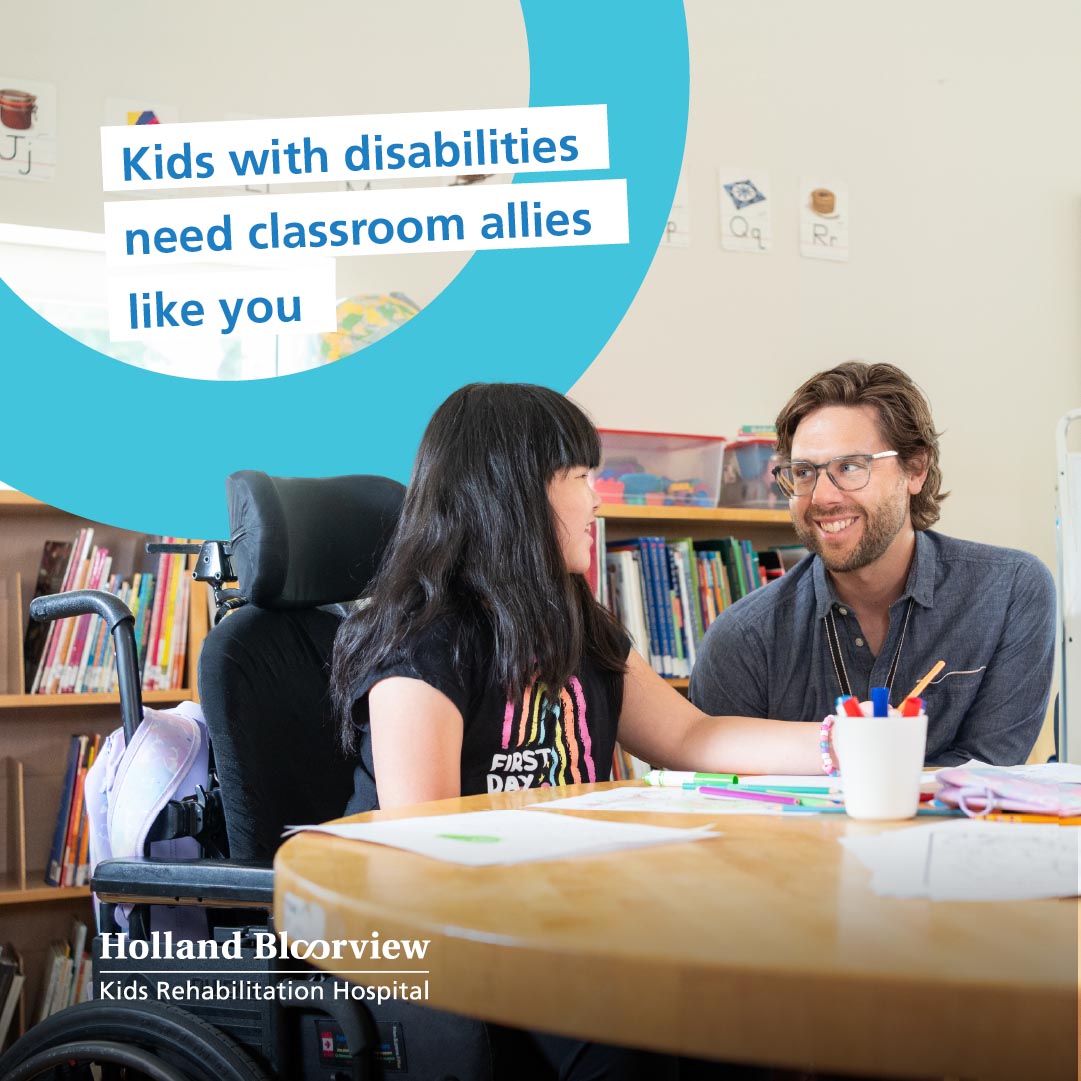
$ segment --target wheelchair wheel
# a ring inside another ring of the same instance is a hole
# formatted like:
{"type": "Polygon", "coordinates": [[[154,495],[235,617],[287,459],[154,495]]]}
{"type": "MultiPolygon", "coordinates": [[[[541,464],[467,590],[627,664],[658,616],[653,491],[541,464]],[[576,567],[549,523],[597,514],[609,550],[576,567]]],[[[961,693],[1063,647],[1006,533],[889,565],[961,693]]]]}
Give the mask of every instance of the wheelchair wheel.
{"type": "Polygon", "coordinates": [[[36,1025],[0,1057],[0,1078],[18,1077],[27,1079],[46,1076],[47,1064],[35,1073],[22,1073],[23,1065],[50,1052],[49,1063],[58,1069],[57,1077],[80,1077],[78,1068],[64,1072],[66,1063],[76,1067],[93,1063],[124,1065],[155,1081],[174,1081],[174,1076],[187,1081],[268,1081],[266,1074],[244,1050],[214,1027],[180,1008],[152,1001],[125,1003],[91,1001],[68,1007],[36,1025]],[[119,1044],[137,1056],[144,1053],[146,1063],[164,1072],[156,1073],[133,1062],[93,1057],[95,1046],[111,1052],[119,1044]]]}
{"type": "Polygon", "coordinates": [[[188,1081],[188,1077],[143,1049],[102,1040],[65,1043],[39,1052],[24,1060],[11,1072],[3,1075],[5,1081],[31,1081],[47,1076],[57,1076],[53,1071],[60,1070],[60,1076],[66,1079],[74,1075],[90,1077],[89,1064],[128,1069],[136,1071],[138,1077],[153,1081],[188,1081]]]}

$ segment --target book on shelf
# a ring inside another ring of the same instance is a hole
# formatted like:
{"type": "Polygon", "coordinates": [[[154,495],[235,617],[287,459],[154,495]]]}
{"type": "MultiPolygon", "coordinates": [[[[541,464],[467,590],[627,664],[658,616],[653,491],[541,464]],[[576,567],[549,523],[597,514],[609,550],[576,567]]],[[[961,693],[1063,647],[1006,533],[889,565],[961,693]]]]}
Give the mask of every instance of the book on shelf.
{"type": "Polygon", "coordinates": [[[626,550],[606,552],[606,567],[608,582],[608,608],[616,618],[620,620],[631,640],[633,647],[646,658],[650,659],[650,642],[646,624],[642,580],[636,553],[626,550]]]}
{"type": "Polygon", "coordinates": [[[21,644],[22,590],[21,574],[17,573],[0,576],[0,694],[21,694],[23,690],[23,662],[21,644]]]}
{"type": "Polygon", "coordinates": [[[606,562],[610,575],[609,608],[630,635],[633,645],[650,663],[656,669],[659,664],[659,656],[656,652],[656,632],[649,614],[649,605],[641,553],[635,548],[609,546],[606,556],[606,562]]]}
{"type": "Polygon", "coordinates": [[[63,848],[60,860],[59,885],[63,887],[72,886],[74,879],[74,870],[72,852],[77,840],[79,826],[82,816],[83,801],[82,797],[87,766],[86,761],[89,742],[87,736],[79,736],[79,750],[74,782],[69,803],[63,848]]]}
{"type": "MultiPolygon", "coordinates": [[[[42,625],[45,629],[45,636],[33,677],[29,682],[29,690],[30,694],[41,693],[43,680],[47,684],[52,665],[55,658],[61,621],[51,621],[42,625]]],[[[92,535],[93,530],[81,529],[75,540],[71,545],[68,560],[59,589],[53,592],[66,592],[73,589],[78,568],[81,562],[84,543],[88,532],[92,535]]]]}
{"type": "Polygon", "coordinates": [[[84,990],[87,977],[86,966],[88,956],[85,949],[89,931],[85,922],[73,917],[69,928],[68,938],[64,940],[57,939],[50,943],[43,962],[41,992],[35,1023],[42,1021],[77,1001],[84,990]]]}
{"type": "Polygon", "coordinates": [[[96,749],[100,744],[100,736],[80,736],[80,759],[76,775],[62,860],[61,879],[60,885],[65,887],[84,884],[77,881],[79,866],[79,853],[87,828],[85,789],[85,778],[96,754],[96,749]]]}
{"type": "Polygon", "coordinates": [[[58,804],[53,836],[47,861],[44,881],[46,885],[57,886],[84,885],[86,880],[84,861],[88,864],[88,827],[85,810],[85,778],[101,744],[101,736],[75,735],[70,738],[68,757],[63,786],[58,804]],[[80,882],[80,869],[83,876],[80,882]]]}
{"type": "MultiPolygon", "coordinates": [[[[158,588],[155,592],[143,678],[143,689],[177,689],[183,684],[182,664],[186,653],[186,641],[190,605],[189,601],[191,578],[185,571],[185,556],[178,553],[160,553],[158,569],[158,588]]],[[[167,537],[163,541],[170,543],[179,539],[167,537]]]]}
{"type": "Polygon", "coordinates": [[[612,774],[612,780],[617,781],[622,780],[639,779],[645,776],[650,767],[646,762],[633,756],[617,742],[614,750],[612,774]]]}
{"type": "Polygon", "coordinates": [[[7,757],[4,762],[7,791],[6,817],[8,842],[7,865],[15,889],[25,889],[27,885],[26,862],[26,815],[25,792],[25,771],[23,762],[13,757],[7,757]]]}
{"type": "MultiPolygon", "coordinates": [[[[50,689],[57,684],[60,672],[71,639],[73,619],[51,621],[48,644],[38,674],[34,691],[38,693],[52,693],[50,689]]],[[[94,530],[88,527],[81,530],[74,546],[63,588],[64,592],[82,589],[89,571],[94,530]]]]}
{"type": "Polygon", "coordinates": [[[786,573],[802,560],[810,555],[809,549],[802,544],[790,544],[792,545],[772,546],[769,551],[775,554],[779,560],[782,573],[786,573]]]}
{"type": "MultiPolygon", "coordinates": [[[[33,592],[33,597],[47,596],[61,591],[67,567],[71,557],[72,541],[45,540],[33,592]]],[[[23,662],[24,680],[23,687],[28,691],[32,687],[42,652],[45,646],[51,625],[31,620],[27,627],[23,645],[23,662]]]]}
{"type": "MultiPolygon", "coordinates": [[[[595,517],[590,527],[590,532],[593,542],[590,553],[590,563],[586,575],[586,580],[596,600],[603,605],[607,605],[607,577],[604,571],[605,535],[605,519],[595,517]]],[[[214,613],[211,611],[209,621],[212,627],[214,620],[214,613]]]]}
{"type": "Polygon", "coordinates": [[[51,845],[46,864],[45,881],[46,885],[59,886],[61,879],[63,866],[64,844],[66,839],[76,775],[78,769],[80,752],[80,737],[76,735],[70,738],[66,770],[51,845]]]}
{"type": "MultiPolygon", "coordinates": [[[[190,578],[184,571],[186,557],[176,553],[161,553],[156,573],[136,572],[127,577],[116,571],[108,548],[94,544],[94,530],[88,527],[81,530],[71,543],[47,542],[39,572],[38,588],[42,594],[80,589],[104,590],[120,598],[132,613],[143,690],[178,689],[183,686],[190,610],[190,578]],[[58,568],[65,550],[68,554],[62,577],[58,580],[58,568]]],[[[103,621],[93,613],[45,624],[33,623],[26,633],[23,656],[31,694],[73,694],[111,692],[117,688],[112,637],[103,621]]]]}
{"type": "Polygon", "coordinates": [[[73,1004],[90,1000],[91,994],[92,972],[92,955],[87,951],[83,956],[79,968],[79,972],[76,983],[73,1004]]]}
{"type": "Polygon", "coordinates": [[[4,1046],[22,996],[25,980],[22,958],[12,944],[6,943],[0,946],[0,1050],[4,1046]]]}
{"type": "Polygon", "coordinates": [[[77,918],[73,918],[69,935],[69,941],[71,945],[72,971],[67,994],[65,1000],[57,1005],[61,1009],[76,1003],[82,990],[81,981],[85,976],[84,970],[87,957],[86,948],[88,933],[87,923],[77,918]]]}
{"type": "Polygon", "coordinates": [[[77,845],[73,855],[74,864],[73,881],[74,886],[86,886],[89,880],[89,849],[90,827],[86,808],[85,775],[94,764],[101,747],[102,739],[101,734],[95,734],[91,739],[84,776],[84,781],[81,812],[81,821],[77,845]]]}
{"type": "Polygon", "coordinates": [[[731,537],[697,541],[686,538],[639,537],[608,544],[605,557],[609,609],[624,626],[634,646],[660,675],[670,678],[687,678],[693,668],[702,638],[719,613],[754,590],[785,574],[808,551],[798,546],[783,546],[758,554],[750,542],[731,537]]]}
{"type": "Polygon", "coordinates": [[[34,1024],[43,1021],[53,1012],[53,1007],[66,966],[70,961],[70,944],[60,940],[53,940],[46,951],[43,964],[40,996],[34,1024]]]}

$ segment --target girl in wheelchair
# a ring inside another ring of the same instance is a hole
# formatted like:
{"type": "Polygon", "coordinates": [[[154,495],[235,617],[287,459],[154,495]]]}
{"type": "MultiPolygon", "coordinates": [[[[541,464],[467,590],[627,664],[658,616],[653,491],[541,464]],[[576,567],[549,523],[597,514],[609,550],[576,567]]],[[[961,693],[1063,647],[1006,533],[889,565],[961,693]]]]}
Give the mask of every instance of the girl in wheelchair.
{"type": "MultiPolygon", "coordinates": [[[[656,674],[613,618],[593,597],[584,577],[590,563],[592,522],[600,502],[589,480],[602,455],[597,431],[582,411],[565,397],[544,387],[520,384],[473,384],[456,391],[438,408],[424,433],[398,525],[364,604],[342,623],[335,644],[331,676],[344,750],[359,757],[348,813],[502,790],[609,780],[616,739],[633,755],[663,768],[734,773],[814,773],[822,769],[818,727],[763,719],[706,716],[656,674]]],[[[664,1077],[668,1065],[651,1056],[533,1034],[514,1034],[519,1041],[513,1076],[522,1077],[526,1059],[545,1062],[562,1076],[664,1077]]]]}

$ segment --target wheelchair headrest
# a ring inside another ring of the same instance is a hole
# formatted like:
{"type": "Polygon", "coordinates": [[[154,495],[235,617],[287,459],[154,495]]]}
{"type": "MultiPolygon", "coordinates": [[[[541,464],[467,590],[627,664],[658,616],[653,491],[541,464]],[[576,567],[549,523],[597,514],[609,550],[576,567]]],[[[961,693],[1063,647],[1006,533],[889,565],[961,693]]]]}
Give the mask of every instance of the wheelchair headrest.
{"type": "Polygon", "coordinates": [[[381,476],[355,475],[326,478],[280,478],[250,469],[231,474],[226,481],[231,532],[232,562],[243,594],[257,607],[273,609],[308,608],[356,599],[375,574],[398,517],[405,492],[403,484],[381,476]]]}

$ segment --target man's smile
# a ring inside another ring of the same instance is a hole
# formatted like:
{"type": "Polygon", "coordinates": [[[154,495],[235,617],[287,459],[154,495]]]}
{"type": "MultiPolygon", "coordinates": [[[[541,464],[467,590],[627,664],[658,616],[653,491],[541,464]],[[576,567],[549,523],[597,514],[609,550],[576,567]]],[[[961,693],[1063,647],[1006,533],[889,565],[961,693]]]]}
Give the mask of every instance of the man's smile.
{"type": "Polygon", "coordinates": [[[831,535],[836,535],[848,529],[858,521],[858,516],[851,516],[840,518],[822,518],[814,519],[815,524],[824,532],[831,535]]]}

